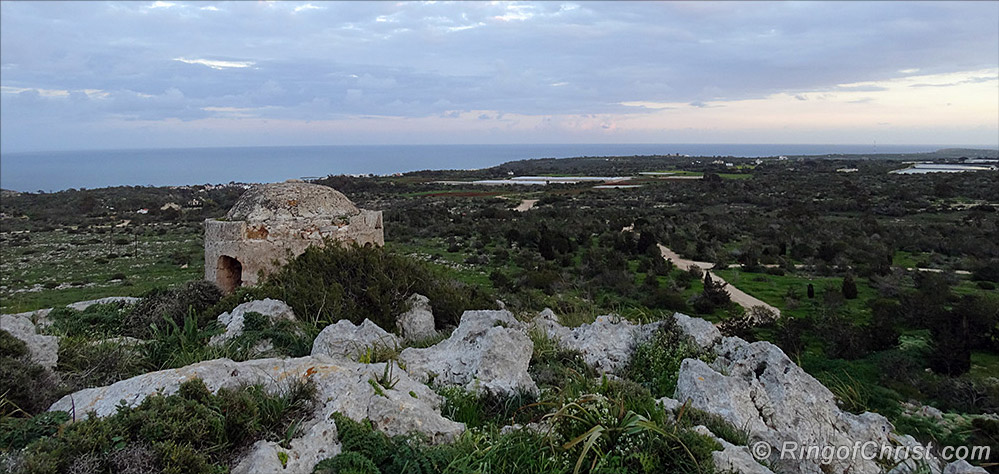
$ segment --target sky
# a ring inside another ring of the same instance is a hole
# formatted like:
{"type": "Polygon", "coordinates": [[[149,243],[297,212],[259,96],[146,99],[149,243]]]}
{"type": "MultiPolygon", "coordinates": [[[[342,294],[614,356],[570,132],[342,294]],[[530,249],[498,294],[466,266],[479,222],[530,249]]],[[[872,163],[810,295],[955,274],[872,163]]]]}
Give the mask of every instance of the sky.
{"type": "Polygon", "coordinates": [[[999,2],[321,2],[0,2],[0,152],[163,147],[403,144],[656,143],[930,144],[999,145],[999,2]]]}

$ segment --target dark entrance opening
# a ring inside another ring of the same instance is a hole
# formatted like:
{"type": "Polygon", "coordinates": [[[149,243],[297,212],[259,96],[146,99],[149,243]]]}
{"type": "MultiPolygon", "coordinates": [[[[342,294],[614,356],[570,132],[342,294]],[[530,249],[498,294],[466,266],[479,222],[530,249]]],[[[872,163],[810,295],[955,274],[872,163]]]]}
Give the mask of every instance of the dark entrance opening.
{"type": "Polygon", "coordinates": [[[226,293],[232,293],[235,289],[241,285],[242,265],[238,260],[229,256],[223,255],[219,257],[217,265],[217,285],[226,293]]]}

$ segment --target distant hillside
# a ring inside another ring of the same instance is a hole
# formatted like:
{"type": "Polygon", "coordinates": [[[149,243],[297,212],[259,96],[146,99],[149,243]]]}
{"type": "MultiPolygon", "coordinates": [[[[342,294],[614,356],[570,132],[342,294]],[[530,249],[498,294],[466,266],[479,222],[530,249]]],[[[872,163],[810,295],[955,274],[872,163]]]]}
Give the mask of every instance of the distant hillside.
{"type": "MultiPolygon", "coordinates": [[[[536,174],[589,174],[596,173],[629,174],[644,171],[652,171],[699,162],[703,164],[709,163],[719,158],[714,156],[657,155],[652,156],[587,157],[534,159],[511,161],[486,170],[499,175],[511,173],[515,175],[536,174]]],[[[919,160],[957,160],[961,158],[999,159],[999,150],[986,149],[951,148],[923,153],[798,155],[787,155],[791,159],[863,161],[872,160],[900,161],[919,160]]],[[[755,157],[723,157],[724,160],[745,162],[758,159],[755,157]]]]}

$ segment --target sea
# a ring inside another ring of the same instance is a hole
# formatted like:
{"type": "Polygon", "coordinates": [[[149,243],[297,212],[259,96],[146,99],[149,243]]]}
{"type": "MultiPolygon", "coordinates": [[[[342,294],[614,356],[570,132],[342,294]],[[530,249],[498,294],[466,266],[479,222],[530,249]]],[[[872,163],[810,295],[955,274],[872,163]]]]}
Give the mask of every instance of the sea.
{"type": "Polygon", "coordinates": [[[712,144],[530,144],[526,145],[361,145],[185,148],[0,153],[0,188],[24,192],[51,192],[73,188],[80,189],[127,185],[152,186],[270,182],[342,174],[372,174],[381,175],[429,169],[481,169],[520,159],[593,156],[667,155],[763,157],[767,156],[930,152],[953,145],[870,145],[712,144]]]}

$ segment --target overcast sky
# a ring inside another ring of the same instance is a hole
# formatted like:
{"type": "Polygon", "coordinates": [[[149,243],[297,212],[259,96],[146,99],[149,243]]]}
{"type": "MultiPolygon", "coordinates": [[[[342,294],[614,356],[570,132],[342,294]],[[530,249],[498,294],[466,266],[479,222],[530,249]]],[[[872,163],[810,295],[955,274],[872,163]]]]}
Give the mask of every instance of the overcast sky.
{"type": "Polygon", "coordinates": [[[108,3],[0,1],[0,145],[3,152],[38,150],[261,145],[542,143],[791,143],[968,144],[996,146],[999,141],[999,2],[804,2],[800,3],[568,2],[516,3],[496,2],[278,2],[192,3],[165,1],[108,3]]]}

